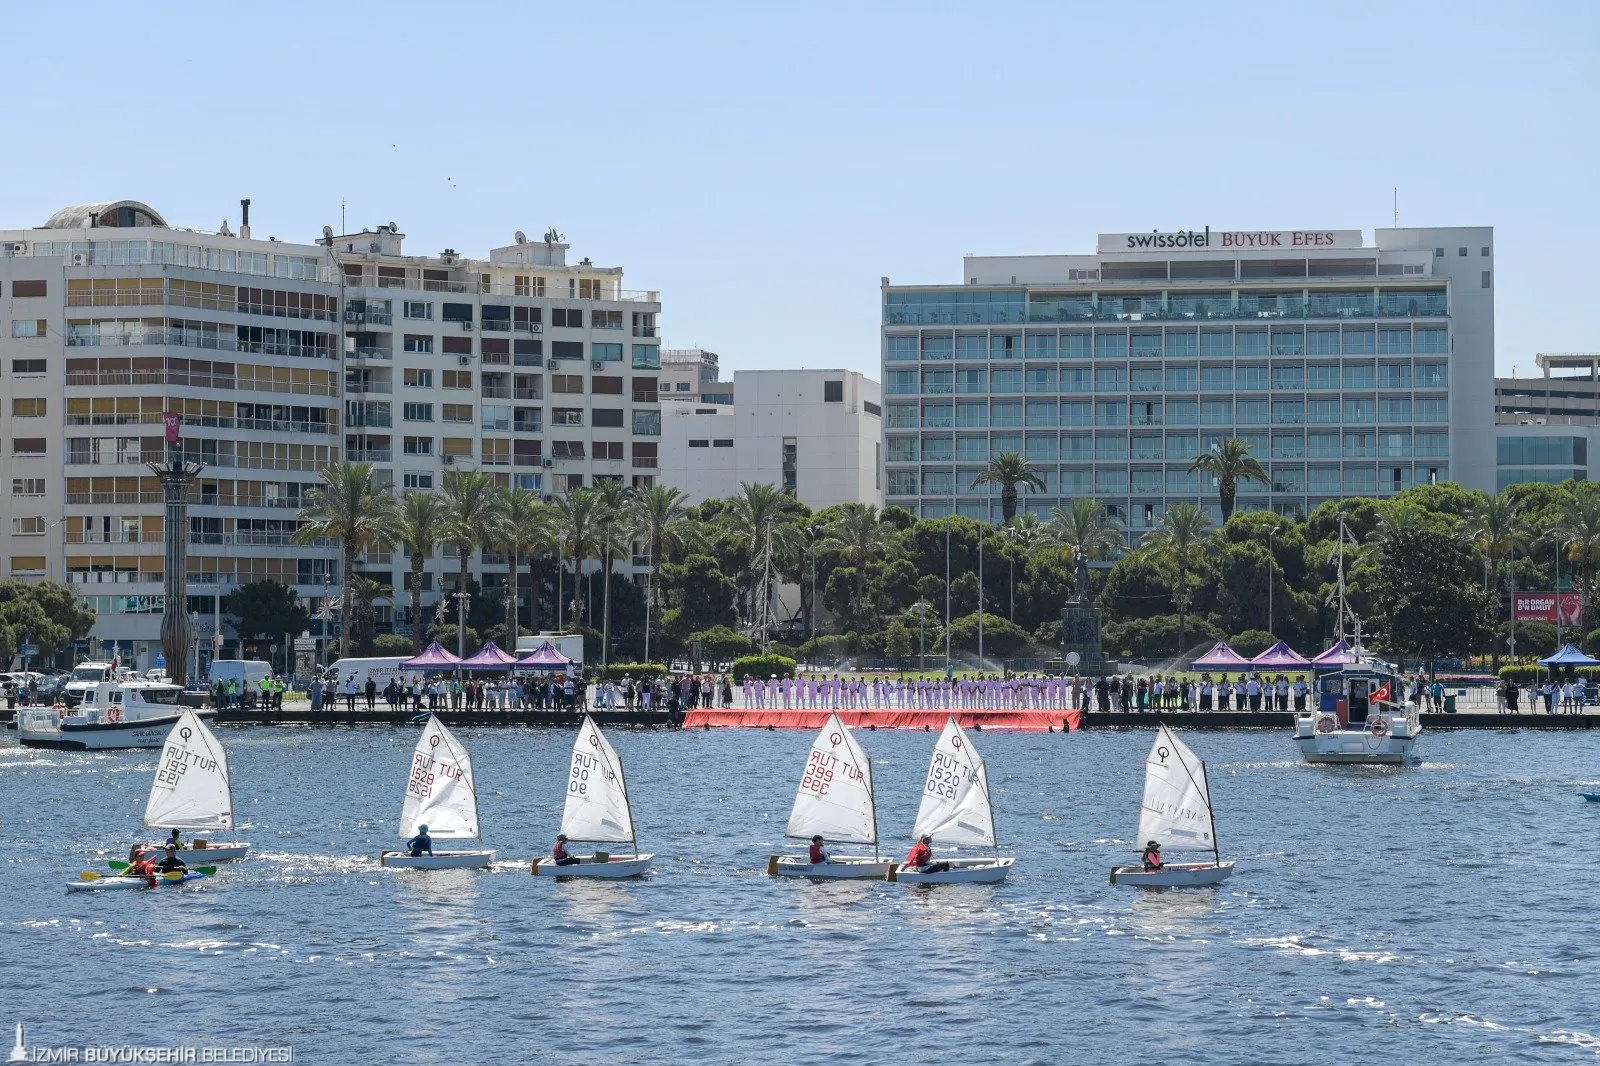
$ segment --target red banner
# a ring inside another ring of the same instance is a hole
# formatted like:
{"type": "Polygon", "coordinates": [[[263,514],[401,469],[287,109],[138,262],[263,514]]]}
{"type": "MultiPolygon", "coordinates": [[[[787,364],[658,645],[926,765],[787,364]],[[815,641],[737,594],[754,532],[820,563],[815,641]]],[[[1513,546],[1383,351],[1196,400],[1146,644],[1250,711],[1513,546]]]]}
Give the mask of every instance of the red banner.
{"type": "Polygon", "coordinates": [[[1577,593],[1518,592],[1514,594],[1513,615],[1516,621],[1536,621],[1567,626],[1578,626],[1582,624],[1582,613],[1581,596],[1577,593]]]}
{"type": "Polygon", "coordinates": [[[179,418],[176,412],[163,412],[162,419],[165,431],[165,441],[171,445],[179,442],[179,418]]]}

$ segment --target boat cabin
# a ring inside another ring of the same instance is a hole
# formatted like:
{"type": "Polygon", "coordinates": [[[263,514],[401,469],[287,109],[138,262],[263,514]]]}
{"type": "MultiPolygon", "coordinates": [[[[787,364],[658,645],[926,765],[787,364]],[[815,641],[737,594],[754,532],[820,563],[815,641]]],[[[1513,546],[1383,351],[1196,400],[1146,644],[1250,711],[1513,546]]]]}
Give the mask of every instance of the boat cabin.
{"type": "Polygon", "coordinates": [[[102,681],[87,688],[77,710],[79,714],[93,717],[97,713],[102,713],[114,706],[119,707],[131,717],[138,717],[137,711],[147,708],[158,712],[177,707],[182,690],[176,685],[142,681],[135,679],[126,678],[114,681],[102,681]]]}
{"type": "Polygon", "coordinates": [[[1387,663],[1373,662],[1347,666],[1319,675],[1317,679],[1318,707],[1322,713],[1336,715],[1340,728],[1364,728],[1370,714],[1378,710],[1377,695],[1379,689],[1389,685],[1388,701],[1399,702],[1403,697],[1400,678],[1387,663]]]}

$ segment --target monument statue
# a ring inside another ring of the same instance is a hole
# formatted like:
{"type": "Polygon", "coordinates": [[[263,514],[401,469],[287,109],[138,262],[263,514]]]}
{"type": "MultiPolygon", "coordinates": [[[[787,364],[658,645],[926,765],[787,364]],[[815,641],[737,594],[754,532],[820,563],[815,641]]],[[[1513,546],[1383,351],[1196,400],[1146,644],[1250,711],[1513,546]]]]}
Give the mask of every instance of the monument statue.
{"type": "Polygon", "coordinates": [[[1076,594],[1075,598],[1079,603],[1089,599],[1089,575],[1086,554],[1080,549],[1076,549],[1076,559],[1075,580],[1076,594]]]}
{"type": "Polygon", "coordinates": [[[1072,663],[1072,672],[1091,677],[1101,676],[1109,670],[1110,666],[1102,649],[1100,616],[1098,607],[1091,598],[1088,561],[1085,553],[1080,548],[1076,552],[1074,597],[1063,607],[1061,619],[1061,655],[1063,660],[1072,663]],[[1075,652],[1076,662],[1071,658],[1075,652]]]}

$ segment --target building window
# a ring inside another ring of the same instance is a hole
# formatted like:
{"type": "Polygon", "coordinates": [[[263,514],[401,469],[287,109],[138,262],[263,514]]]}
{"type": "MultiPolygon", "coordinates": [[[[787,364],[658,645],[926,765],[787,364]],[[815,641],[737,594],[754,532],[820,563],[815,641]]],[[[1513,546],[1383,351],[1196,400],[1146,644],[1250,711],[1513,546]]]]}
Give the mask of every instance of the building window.
{"type": "Polygon", "coordinates": [[[14,398],[12,404],[12,413],[14,417],[41,417],[46,415],[46,399],[41,397],[32,398],[14,398]]]}
{"type": "Polygon", "coordinates": [[[1491,288],[1491,271],[1483,271],[1481,275],[1481,287],[1485,289],[1491,288]]]}
{"type": "Polygon", "coordinates": [[[12,535],[41,535],[46,532],[45,519],[39,515],[30,517],[12,517],[12,535]]]}
{"type": "Polygon", "coordinates": [[[12,359],[12,373],[17,376],[38,375],[46,374],[46,359],[12,359]]]}
{"type": "Polygon", "coordinates": [[[596,375],[591,378],[590,387],[592,393],[598,395],[623,395],[623,379],[619,376],[610,376],[596,375]]]}
{"type": "Polygon", "coordinates": [[[421,301],[403,301],[403,317],[410,319],[433,320],[433,306],[431,302],[421,301]]]}
{"type": "Polygon", "coordinates": [[[406,436],[403,440],[403,453],[407,455],[425,456],[433,454],[433,437],[422,437],[406,436]]]}
{"type": "Polygon", "coordinates": [[[470,390],[473,386],[473,375],[471,371],[464,371],[444,370],[442,374],[442,387],[446,389],[455,389],[470,390]]]}
{"type": "Polygon", "coordinates": [[[652,345],[633,344],[631,348],[632,369],[660,369],[660,345],[652,345]]]}
{"type": "Polygon", "coordinates": [[[1459,257],[1466,257],[1468,254],[1468,248],[1465,246],[1461,246],[1458,250],[1459,257]]]}
{"type": "Polygon", "coordinates": [[[12,445],[12,454],[16,456],[42,456],[46,454],[46,438],[13,438],[12,445]]]}
{"type": "Polygon", "coordinates": [[[733,439],[715,439],[713,442],[713,447],[718,448],[729,448],[733,447],[733,439]]]}
{"type": "Polygon", "coordinates": [[[444,422],[453,423],[470,423],[473,419],[473,404],[447,404],[442,405],[441,415],[444,422]]]}
{"type": "Polygon", "coordinates": [[[403,476],[403,487],[408,490],[432,490],[434,481],[432,473],[428,472],[406,471],[403,476]]]}
{"type": "Polygon", "coordinates": [[[596,408],[592,410],[593,426],[597,428],[622,428],[624,424],[623,416],[624,412],[620,409],[612,409],[596,408]]]}
{"type": "Polygon", "coordinates": [[[429,403],[404,403],[403,408],[403,420],[408,421],[418,421],[431,422],[433,418],[433,405],[429,403]]]}
{"type": "Polygon", "coordinates": [[[781,447],[782,490],[793,497],[797,492],[797,438],[791,437],[784,437],[781,447]]]}
{"type": "Polygon", "coordinates": [[[616,329],[620,331],[623,327],[622,314],[620,310],[596,310],[591,313],[591,327],[598,329],[616,329]]]}
{"type": "Polygon", "coordinates": [[[580,341],[552,341],[550,347],[550,355],[557,359],[577,359],[581,360],[584,356],[584,344],[580,341]]]}
{"type": "Polygon", "coordinates": [[[552,308],[552,326],[568,328],[584,328],[583,311],[579,309],[552,308]]]}
{"type": "Polygon", "coordinates": [[[584,424],[583,416],[583,409],[560,408],[552,408],[551,417],[551,426],[580,427],[584,424]]]}
{"type": "Polygon", "coordinates": [[[462,323],[470,323],[474,321],[473,308],[471,304],[457,303],[443,303],[441,311],[442,321],[462,323]]]}
{"type": "Polygon", "coordinates": [[[408,334],[404,336],[403,348],[405,352],[417,354],[433,354],[433,340],[432,336],[408,334]]]}
{"type": "Polygon", "coordinates": [[[47,336],[48,320],[13,320],[11,334],[12,338],[39,338],[47,336]]]}
{"type": "Polygon", "coordinates": [[[621,362],[623,358],[623,345],[619,343],[597,343],[591,344],[591,355],[594,360],[606,362],[621,362]]]}
{"type": "Polygon", "coordinates": [[[433,388],[433,372],[429,369],[406,368],[403,373],[403,383],[405,387],[426,388],[433,388]]]}
{"type": "Polygon", "coordinates": [[[551,393],[580,394],[584,393],[584,378],[580,375],[551,374],[551,393]]]}
{"type": "Polygon", "coordinates": [[[661,432],[660,411],[637,411],[632,411],[632,434],[643,436],[659,436],[661,432]]]}
{"type": "Polygon", "coordinates": [[[585,446],[583,441],[554,440],[552,444],[552,456],[557,459],[585,459],[585,446]]]}
{"type": "Polygon", "coordinates": [[[12,483],[12,496],[43,496],[45,492],[45,479],[39,478],[13,478],[12,483]]]}
{"type": "Polygon", "coordinates": [[[621,461],[624,457],[624,446],[622,441],[599,441],[592,444],[594,460],[613,461],[621,461]]]}
{"type": "Polygon", "coordinates": [[[688,447],[693,448],[705,448],[709,447],[709,439],[700,439],[698,440],[692,439],[688,441],[688,447]]]}
{"type": "Polygon", "coordinates": [[[1482,246],[1480,255],[1483,257],[1487,257],[1491,255],[1491,250],[1490,246],[1482,246]]]}
{"type": "Polygon", "coordinates": [[[838,381],[824,381],[823,396],[824,402],[833,403],[843,403],[843,380],[838,381]]]}
{"type": "Polygon", "coordinates": [[[1434,251],[1435,257],[1438,258],[1445,256],[1445,249],[1442,247],[1436,247],[1434,251]]]}

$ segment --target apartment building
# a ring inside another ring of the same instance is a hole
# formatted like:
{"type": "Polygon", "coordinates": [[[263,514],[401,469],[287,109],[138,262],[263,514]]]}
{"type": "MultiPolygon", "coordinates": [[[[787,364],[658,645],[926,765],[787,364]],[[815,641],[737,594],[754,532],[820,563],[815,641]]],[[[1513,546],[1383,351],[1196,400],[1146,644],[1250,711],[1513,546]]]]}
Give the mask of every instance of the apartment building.
{"type": "Polygon", "coordinates": [[[1493,490],[1493,230],[1473,228],[1377,229],[1370,245],[1359,230],[1187,231],[1100,235],[1094,255],[968,256],[959,285],[882,285],[887,500],[932,518],[953,512],[998,521],[998,491],[972,482],[992,455],[1011,450],[1027,456],[1046,482],[1046,492],[1023,495],[1023,507],[1041,513],[1074,497],[1094,497],[1136,535],[1156,525],[1168,505],[1187,500],[1217,512],[1214,487],[1188,471],[1189,460],[1221,439],[1240,436],[1269,470],[1270,484],[1242,483],[1238,506],[1298,515],[1345,495],[1388,495],[1417,484],[1454,479],[1470,487],[1493,490]]]}
{"type": "MultiPolygon", "coordinates": [[[[659,293],[625,289],[622,268],[567,262],[568,246],[553,230],[535,242],[518,233],[513,244],[491,250],[487,259],[467,259],[449,248],[436,255],[406,255],[403,235],[393,223],[359,233],[324,237],[338,263],[344,317],[344,456],[373,464],[384,477],[405,490],[437,489],[447,468],[487,470],[501,486],[514,485],[548,496],[612,479],[635,487],[653,484],[659,468],[661,351],[658,339],[659,293]]],[[[424,610],[455,590],[455,556],[442,553],[430,563],[423,592],[424,610]]],[[[385,554],[361,560],[362,572],[402,591],[410,580],[408,561],[385,554]]],[[[503,597],[507,560],[491,552],[472,561],[485,596],[503,597]]],[[[395,631],[410,632],[404,595],[391,622],[395,631]]],[[[533,590],[522,588],[523,610],[533,590]]]]}
{"type": "Polygon", "coordinates": [[[666,349],[662,350],[661,395],[663,401],[688,402],[703,405],[731,405],[734,401],[734,382],[721,379],[720,359],[717,353],[697,348],[684,349],[666,349]]]}
{"type": "Polygon", "coordinates": [[[337,578],[336,554],[327,546],[292,546],[296,510],[317,480],[317,470],[339,454],[340,296],[335,263],[326,248],[253,238],[246,223],[237,235],[174,228],[145,203],[121,201],[66,207],[37,228],[0,230],[0,391],[5,427],[0,474],[10,489],[3,528],[6,577],[67,581],[98,614],[87,652],[150,666],[160,649],[159,621],[163,608],[163,497],[157,480],[143,464],[164,458],[163,413],[177,414],[185,457],[207,464],[194,489],[189,521],[189,606],[202,639],[212,636],[217,596],[242,583],[268,579],[288,584],[314,603],[337,578]]]}

